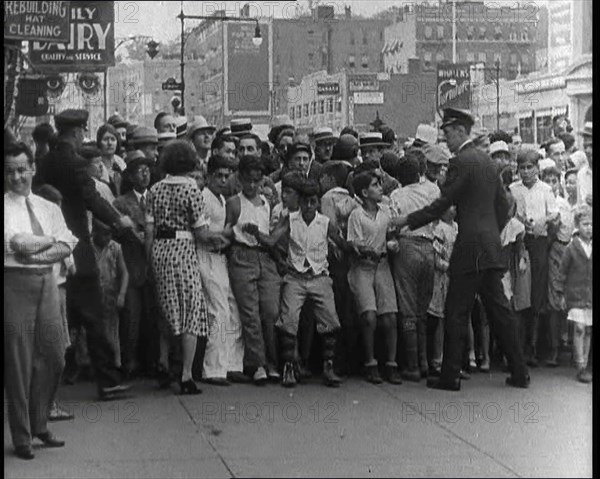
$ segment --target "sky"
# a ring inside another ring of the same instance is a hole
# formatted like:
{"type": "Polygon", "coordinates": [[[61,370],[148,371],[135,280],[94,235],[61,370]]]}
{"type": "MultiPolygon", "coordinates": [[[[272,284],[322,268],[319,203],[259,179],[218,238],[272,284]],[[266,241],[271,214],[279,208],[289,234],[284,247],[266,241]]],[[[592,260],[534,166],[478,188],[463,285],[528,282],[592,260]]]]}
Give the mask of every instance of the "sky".
{"type": "MultiPolygon", "coordinates": [[[[180,11],[180,1],[115,1],[115,37],[124,38],[131,34],[152,36],[156,41],[163,42],[176,39],[180,34],[180,22],[176,17],[180,11]]],[[[251,7],[251,16],[268,17],[274,16],[278,18],[294,16],[298,9],[308,11],[308,0],[302,0],[295,2],[291,0],[271,1],[231,1],[213,0],[211,1],[184,1],[184,13],[194,15],[209,15],[218,10],[225,9],[228,15],[237,16],[244,4],[249,3],[251,7]]],[[[346,5],[351,6],[353,14],[370,16],[392,6],[412,2],[409,0],[314,0],[318,3],[334,6],[336,13],[343,13],[346,5]]],[[[516,0],[495,0],[491,3],[505,3],[509,5],[514,5],[516,0]]],[[[186,20],[186,28],[195,24],[199,20],[186,20]]],[[[543,4],[547,0],[532,0],[536,3],[543,4]]]]}

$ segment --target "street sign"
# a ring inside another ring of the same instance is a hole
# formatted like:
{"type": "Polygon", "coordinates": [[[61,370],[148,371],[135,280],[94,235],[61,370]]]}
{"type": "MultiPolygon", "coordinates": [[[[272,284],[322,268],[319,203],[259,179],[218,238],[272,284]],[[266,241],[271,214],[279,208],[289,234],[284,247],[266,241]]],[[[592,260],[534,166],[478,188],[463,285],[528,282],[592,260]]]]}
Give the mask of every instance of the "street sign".
{"type": "Polygon", "coordinates": [[[331,83],[317,83],[317,95],[338,95],[340,92],[340,87],[339,83],[333,82],[331,83]]]}
{"type": "Polygon", "coordinates": [[[360,104],[364,105],[373,104],[384,104],[384,92],[361,91],[353,93],[353,98],[354,104],[360,104]]]}
{"type": "Polygon", "coordinates": [[[465,109],[469,109],[471,100],[470,95],[471,77],[470,79],[471,68],[469,63],[458,63],[456,64],[437,64],[437,108],[438,112],[449,107],[465,109]]]}
{"type": "Polygon", "coordinates": [[[114,25],[115,21],[114,2],[110,1],[70,1],[70,35],[68,43],[55,43],[40,41],[29,41],[29,54],[32,65],[37,69],[43,72],[78,72],[87,71],[100,72],[115,64],[114,49],[114,25]]]}
{"type": "Polygon", "coordinates": [[[162,90],[171,91],[178,90],[182,90],[183,85],[182,82],[178,82],[173,78],[172,77],[167,79],[167,81],[162,83],[162,90]]]}
{"type": "Polygon", "coordinates": [[[52,42],[68,42],[70,37],[69,21],[70,17],[70,1],[9,1],[3,3],[5,16],[4,27],[4,38],[9,39],[52,42]]]}

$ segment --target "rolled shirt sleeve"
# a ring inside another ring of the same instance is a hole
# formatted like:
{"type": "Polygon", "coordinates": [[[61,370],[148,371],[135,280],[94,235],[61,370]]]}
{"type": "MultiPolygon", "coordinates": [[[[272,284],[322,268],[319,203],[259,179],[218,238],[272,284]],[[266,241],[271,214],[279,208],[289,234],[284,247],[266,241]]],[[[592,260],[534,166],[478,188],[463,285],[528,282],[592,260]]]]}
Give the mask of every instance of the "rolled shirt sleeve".
{"type": "Polygon", "coordinates": [[[55,239],[57,243],[59,242],[67,244],[72,252],[79,241],[68,228],[61,210],[58,206],[51,204],[49,211],[52,219],[51,222],[52,230],[51,234],[55,239]]]}

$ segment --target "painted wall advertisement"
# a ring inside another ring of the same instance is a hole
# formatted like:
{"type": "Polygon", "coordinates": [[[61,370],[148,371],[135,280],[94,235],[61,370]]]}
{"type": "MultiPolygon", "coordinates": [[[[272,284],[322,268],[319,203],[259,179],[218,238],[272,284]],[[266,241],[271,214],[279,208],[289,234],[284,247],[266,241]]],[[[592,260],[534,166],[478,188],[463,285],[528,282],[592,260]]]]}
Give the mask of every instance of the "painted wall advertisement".
{"type": "Polygon", "coordinates": [[[68,43],[53,43],[41,41],[29,41],[29,48],[30,58],[33,65],[40,70],[45,71],[77,72],[86,71],[102,71],[115,64],[114,53],[114,2],[108,1],[71,1],[70,6],[70,35],[68,43]]]}
{"type": "Polygon", "coordinates": [[[50,42],[68,42],[70,35],[69,23],[70,15],[70,1],[4,1],[3,5],[4,13],[4,39],[41,41],[50,42]]]}
{"type": "Polygon", "coordinates": [[[466,63],[462,64],[448,64],[442,65],[438,64],[437,69],[437,108],[438,112],[446,108],[451,107],[465,109],[470,109],[470,86],[471,82],[470,75],[470,64],[466,63]]]}
{"type": "Polygon", "coordinates": [[[224,35],[224,50],[225,54],[224,63],[224,86],[225,114],[270,115],[270,110],[272,75],[272,42],[270,26],[266,24],[260,24],[260,32],[263,40],[260,46],[255,45],[253,41],[256,26],[254,22],[231,23],[225,22],[223,31],[224,35]]]}

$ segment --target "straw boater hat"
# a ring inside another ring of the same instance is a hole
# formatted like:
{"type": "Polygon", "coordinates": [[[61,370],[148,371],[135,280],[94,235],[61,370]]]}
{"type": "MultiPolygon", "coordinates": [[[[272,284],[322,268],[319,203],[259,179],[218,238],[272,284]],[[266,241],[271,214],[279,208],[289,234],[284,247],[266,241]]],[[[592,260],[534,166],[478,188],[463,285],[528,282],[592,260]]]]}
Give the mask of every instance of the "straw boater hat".
{"type": "Polygon", "coordinates": [[[382,135],[380,132],[369,132],[361,135],[359,139],[359,144],[360,148],[369,147],[388,147],[391,145],[388,143],[384,143],[382,135]]]}
{"type": "Polygon", "coordinates": [[[315,143],[323,141],[329,141],[333,142],[337,139],[334,135],[332,129],[328,127],[319,127],[313,131],[312,135],[312,139],[315,143]]]}
{"type": "Polygon", "coordinates": [[[496,153],[501,152],[510,153],[507,143],[501,140],[491,143],[489,152],[490,156],[491,156],[496,153]]]}
{"type": "Polygon", "coordinates": [[[232,119],[230,124],[231,134],[235,136],[241,136],[252,131],[252,124],[251,119],[247,118],[239,118],[235,119],[232,119]]]}

